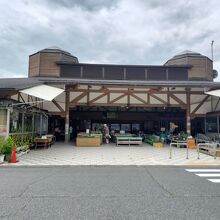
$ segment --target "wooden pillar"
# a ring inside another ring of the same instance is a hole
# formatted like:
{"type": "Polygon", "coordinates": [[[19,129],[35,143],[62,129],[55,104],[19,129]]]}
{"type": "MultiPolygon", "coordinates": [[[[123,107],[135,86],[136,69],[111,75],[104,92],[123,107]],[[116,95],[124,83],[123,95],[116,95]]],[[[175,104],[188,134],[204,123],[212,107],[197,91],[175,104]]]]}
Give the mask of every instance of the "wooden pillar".
{"type": "Polygon", "coordinates": [[[69,108],[70,96],[70,92],[66,86],[65,93],[65,143],[68,143],[69,141],[69,108]]]}
{"type": "Polygon", "coordinates": [[[189,135],[191,135],[191,123],[190,108],[190,89],[188,89],[186,90],[186,94],[187,98],[186,96],[187,101],[186,112],[186,133],[189,135]]]}

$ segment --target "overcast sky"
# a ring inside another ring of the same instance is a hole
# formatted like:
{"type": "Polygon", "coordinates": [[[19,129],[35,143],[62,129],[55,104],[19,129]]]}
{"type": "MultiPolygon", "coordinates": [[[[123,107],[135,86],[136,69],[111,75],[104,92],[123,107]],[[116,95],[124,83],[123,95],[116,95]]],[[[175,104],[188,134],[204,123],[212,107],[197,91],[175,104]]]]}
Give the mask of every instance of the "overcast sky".
{"type": "Polygon", "coordinates": [[[181,51],[188,50],[199,52],[209,57],[211,56],[210,47],[211,41],[214,40],[214,66],[220,73],[220,2],[216,0],[103,0],[0,0],[0,77],[22,77],[27,76],[28,64],[28,57],[29,55],[47,47],[56,46],[77,56],[80,62],[100,63],[135,64],[163,64],[170,58],[181,51]]]}

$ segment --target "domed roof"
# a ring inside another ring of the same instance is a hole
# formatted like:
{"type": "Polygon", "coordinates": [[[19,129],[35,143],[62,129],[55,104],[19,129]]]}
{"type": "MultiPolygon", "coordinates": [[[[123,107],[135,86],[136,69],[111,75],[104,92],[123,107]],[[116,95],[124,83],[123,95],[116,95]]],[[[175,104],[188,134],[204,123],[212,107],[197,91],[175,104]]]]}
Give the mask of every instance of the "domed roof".
{"type": "Polygon", "coordinates": [[[183,55],[187,54],[194,55],[202,55],[199,53],[194,51],[186,50],[184,51],[183,51],[176,55],[183,55]]]}
{"type": "Polygon", "coordinates": [[[39,51],[39,52],[43,52],[58,53],[63,53],[69,55],[70,55],[72,54],[68,52],[63,50],[56,46],[52,46],[50,47],[49,47],[39,51]]]}
{"type": "Polygon", "coordinates": [[[197,52],[192,51],[188,50],[184,50],[186,51],[183,51],[174,56],[173,58],[178,58],[183,57],[190,56],[193,57],[191,56],[196,57],[203,57],[203,55],[197,52]]]}
{"type": "Polygon", "coordinates": [[[60,50],[62,49],[56,46],[52,46],[50,47],[44,49],[58,50],[60,50]]]}

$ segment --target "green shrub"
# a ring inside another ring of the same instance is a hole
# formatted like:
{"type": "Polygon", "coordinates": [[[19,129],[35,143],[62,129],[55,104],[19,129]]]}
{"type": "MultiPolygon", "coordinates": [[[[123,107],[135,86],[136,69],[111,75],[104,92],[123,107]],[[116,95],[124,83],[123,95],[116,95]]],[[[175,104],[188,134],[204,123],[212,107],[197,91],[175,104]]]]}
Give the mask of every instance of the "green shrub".
{"type": "Polygon", "coordinates": [[[3,150],[4,140],[1,136],[0,138],[0,155],[3,154],[3,150]]]}
{"type": "Polygon", "coordinates": [[[1,151],[2,151],[2,154],[9,155],[11,155],[12,150],[13,146],[13,142],[11,138],[10,137],[5,140],[3,140],[3,143],[1,151]]]}

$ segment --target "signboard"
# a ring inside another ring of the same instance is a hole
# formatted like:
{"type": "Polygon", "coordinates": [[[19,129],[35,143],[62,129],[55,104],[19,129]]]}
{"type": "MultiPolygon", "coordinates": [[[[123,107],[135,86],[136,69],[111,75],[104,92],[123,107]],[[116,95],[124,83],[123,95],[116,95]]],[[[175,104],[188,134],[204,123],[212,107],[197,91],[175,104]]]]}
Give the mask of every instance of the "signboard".
{"type": "Polygon", "coordinates": [[[1,132],[1,136],[6,137],[7,135],[7,128],[2,128],[1,132]]]}

